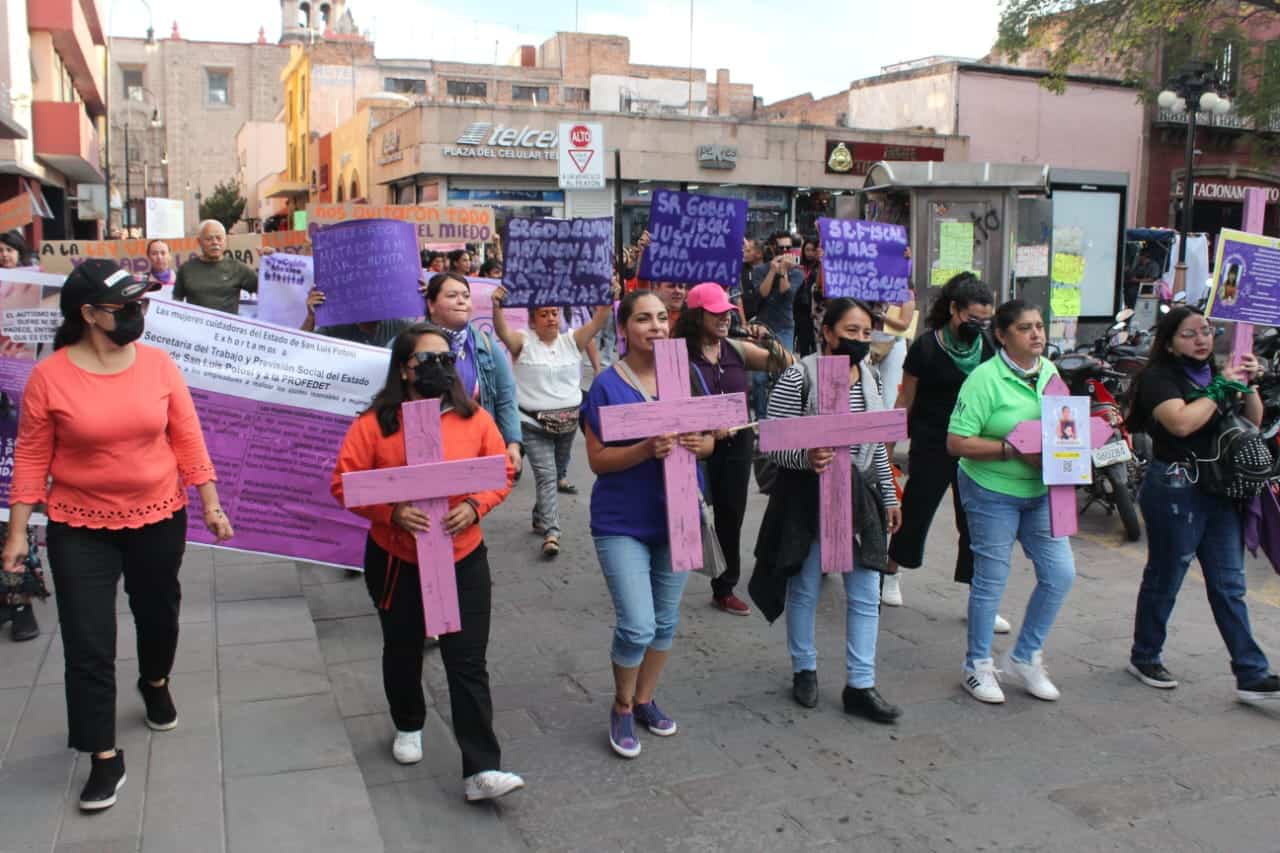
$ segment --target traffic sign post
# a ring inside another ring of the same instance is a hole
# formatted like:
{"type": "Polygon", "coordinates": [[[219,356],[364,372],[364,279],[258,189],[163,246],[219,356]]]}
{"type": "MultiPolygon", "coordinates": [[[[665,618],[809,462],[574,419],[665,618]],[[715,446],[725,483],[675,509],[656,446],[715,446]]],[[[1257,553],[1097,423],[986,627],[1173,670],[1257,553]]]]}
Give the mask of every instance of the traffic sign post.
{"type": "Polygon", "coordinates": [[[560,189],[585,190],[598,190],[606,188],[603,127],[600,123],[562,122],[559,126],[558,176],[560,189]]]}

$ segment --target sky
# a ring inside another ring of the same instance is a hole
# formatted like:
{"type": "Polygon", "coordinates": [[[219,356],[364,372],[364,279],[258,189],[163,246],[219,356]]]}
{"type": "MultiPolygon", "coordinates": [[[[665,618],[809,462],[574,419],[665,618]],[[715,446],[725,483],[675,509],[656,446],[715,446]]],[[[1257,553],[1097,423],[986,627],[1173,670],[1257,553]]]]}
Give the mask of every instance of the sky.
{"type": "MultiPolygon", "coordinates": [[[[729,68],[732,81],[754,84],[756,94],[770,102],[808,91],[819,97],[846,89],[850,81],[879,73],[882,66],[938,54],[976,58],[987,54],[995,40],[1000,0],[829,0],[793,5],[777,0],[657,0],[632,5],[612,0],[472,0],[462,4],[426,0],[346,0],[358,27],[372,35],[378,57],[481,62],[506,61],[520,44],[538,44],[558,31],[578,31],[629,36],[633,63],[688,67],[692,40],[692,66],[707,70],[713,80],[715,68],[729,68]]],[[[198,4],[185,0],[150,0],[157,37],[166,37],[176,19],[183,37],[194,40],[254,41],[261,26],[270,42],[278,40],[281,20],[279,0],[217,0],[198,4]]],[[[100,0],[112,35],[142,37],[149,20],[144,0],[100,0]]]]}

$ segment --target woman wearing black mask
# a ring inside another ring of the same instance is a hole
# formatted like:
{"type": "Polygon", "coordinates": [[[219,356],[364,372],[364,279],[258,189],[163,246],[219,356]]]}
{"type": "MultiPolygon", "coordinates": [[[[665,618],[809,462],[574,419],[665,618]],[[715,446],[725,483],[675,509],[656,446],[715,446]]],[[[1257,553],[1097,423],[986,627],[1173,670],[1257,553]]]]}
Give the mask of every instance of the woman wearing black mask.
{"type": "MultiPolygon", "coordinates": [[[[934,299],[925,322],[929,331],[915,340],[906,357],[899,406],[907,410],[910,441],[907,484],[903,496],[903,524],[889,547],[889,570],[881,598],[887,606],[901,606],[902,598],[897,567],[918,568],[922,565],[927,535],[935,514],[948,488],[952,490],[957,539],[954,581],[969,584],[974,570],[967,525],[956,485],[957,461],[946,449],[947,426],[962,383],[975,367],[996,354],[988,332],[993,310],[993,294],[988,286],[969,272],[951,278],[934,299]]],[[[997,615],[996,632],[1008,633],[1010,625],[997,615]]]]}
{"type": "MultiPolygon", "coordinates": [[[[508,496],[515,469],[508,459],[505,488],[450,497],[444,526],[452,538],[462,630],[438,638],[449,688],[453,729],[462,754],[465,798],[470,801],[498,798],[525,785],[520,777],[500,770],[501,753],[495,732],[486,658],[491,612],[491,578],[479,520],[508,496]]],[[[341,504],[344,472],[406,466],[406,449],[401,427],[401,404],[410,401],[439,398],[442,402],[441,427],[444,460],[505,455],[506,445],[492,417],[465,392],[456,370],[448,331],[428,323],[418,323],[396,336],[386,381],[369,408],[352,425],[340,449],[330,489],[341,504]]],[[[384,688],[397,733],[392,746],[393,759],[405,765],[422,760],[422,731],[426,715],[422,676],[425,624],[414,534],[430,530],[428,515],[409,502],[356,508],[352,511],[372,521],[365,553],[365,583],[378,611],[384,640],[382,662],[384,688]]]]}
{"type": "Polygon", "coordinates": [[[116,589],[122,574],[137,633],[138,689],[146,705],[146,725],[157,731],[172,730],[179,722],[168,679],[177,648],[181,591],[178,577],[187,538],[187,487],[198,489],[206,527],[220,542],[232,536],[232,527],[219,502],[213,469],[190,393],[177,366],[164,351],[136,342],[143,332],[147,284],[106,260],[89,260],[68,276],[59,294],[63,321],[55,336],[55,353],[35,366],[24,389],[10,498],[11,523],[2,558],[4,571],[20,571],[27,552],[26,527],[36,504],[45,503],[48,519],[48,552],[64,649],[69,747],[92,755],[90,774],[78,800],[82,810],[100,810],[112,806],[125,779],[124,753],[116,748],[116,589]]]}
{"type": "MultiPolygon", "coordinates": [[[[853,471],[827,470],[834,456],[832,449],[780,451],[769,454],[780,470],[756,548],[759,562],[749,590],[766,618],[772,621],[785,609],[789,652],[793,671],[793,698],[808,709],[818,705],[817,660],[815,622],[821,584],[817,502],[818,476],[852,476],[861,494],[874,494],[884,511],[877,519],[864,512],[863,523],[878,524],[878,529],[859,526],[860,541],[855,543],[855,561],[844,574],[846,606],[846,684],[842,697],[845,712],[888,724],[900,716],[900,709],[884,700],[876,689],[875,655],[878,630],[880,570],[885,566],[887,536],[900,527],[901,517],[886,450],[882,442],[851,447],[853,471]],[[776,586],[785,580],[785,606],[776,586]]],[[[821,327],[824,354],[850,357],[848,410],[855,413],[886,408],[868,358],[873,321],[870,307],[861,301],[843,298],[828,301],[821,327]]],[[[817,354],[806,357],[782,373],[769,399],[768,416],[772,419],[816,414],[817,354]]]]}

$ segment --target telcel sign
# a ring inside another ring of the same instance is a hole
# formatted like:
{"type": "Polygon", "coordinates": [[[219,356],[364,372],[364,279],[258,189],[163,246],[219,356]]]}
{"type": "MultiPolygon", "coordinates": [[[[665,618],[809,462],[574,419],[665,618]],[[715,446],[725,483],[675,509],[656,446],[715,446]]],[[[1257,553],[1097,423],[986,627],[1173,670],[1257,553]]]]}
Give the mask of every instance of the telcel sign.
{"type": "Polygon", "coordinates": [[[558,137],[556,132],[527,127],[517,128],[486,122],[476,122],[467,126],[454,145],[444,145],[441,152],[446,156],[473,158],[536,160],[557,160],[558,137]]]}

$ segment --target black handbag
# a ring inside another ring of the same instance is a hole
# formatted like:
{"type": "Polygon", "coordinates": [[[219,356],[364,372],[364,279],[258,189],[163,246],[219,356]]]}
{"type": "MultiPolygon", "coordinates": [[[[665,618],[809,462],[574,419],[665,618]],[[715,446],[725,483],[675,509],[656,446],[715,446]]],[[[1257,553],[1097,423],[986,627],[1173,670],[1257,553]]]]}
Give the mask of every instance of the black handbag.
{"type": "Polygon", "coordinates": [[[1237,403],[1226,411],[1219,414],[1214,426],[1213,446],[1215,455],[1205,458],[1195,457],[1196,485],[1203,493],[1239,500],[1251,499],[1280,482],[1280,460],[1267,443],[1258,428],[1241,414],[1241,404],[1237,403]]]}

